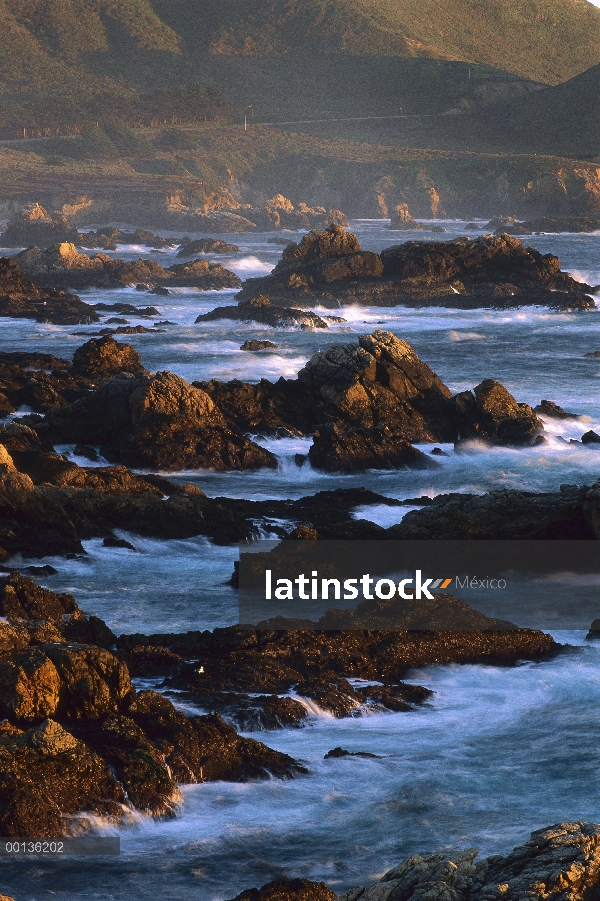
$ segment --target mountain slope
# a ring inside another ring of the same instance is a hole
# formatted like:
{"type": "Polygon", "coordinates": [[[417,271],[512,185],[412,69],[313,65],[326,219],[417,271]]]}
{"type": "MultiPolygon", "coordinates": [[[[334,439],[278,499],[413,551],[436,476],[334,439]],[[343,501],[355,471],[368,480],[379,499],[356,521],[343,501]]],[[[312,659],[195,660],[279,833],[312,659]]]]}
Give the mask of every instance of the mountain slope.
{"type": "Polygon", "coordinates": [[[311,54],[320,52],[380,55],[421,55],[489,64],[532,79],[553,83],[564,81],[600,61],[600,10],[585,0],[152,0],[152,6],[162,19],[184,38],[190,53],[200,51],[229,56],[275,56],[298,50],[311,54]]]}

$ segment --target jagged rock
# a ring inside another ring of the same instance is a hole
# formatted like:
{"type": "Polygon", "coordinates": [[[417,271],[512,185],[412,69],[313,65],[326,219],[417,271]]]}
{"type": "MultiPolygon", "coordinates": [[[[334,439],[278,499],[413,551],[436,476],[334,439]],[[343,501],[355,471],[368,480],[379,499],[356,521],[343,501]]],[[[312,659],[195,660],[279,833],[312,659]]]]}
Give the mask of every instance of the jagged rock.
{"type": "Polygon", "coordinates": [[[560,260],[549,254],[545,256],[508,235],[458,239],[446,242],[409,242],[384,249],[381,254],[362,252],[357,238],[335,225],[323,232],[311,233],[298,245],[290,244],[271,275],[247,280],[238,296],[241,301],[262,293],[274,302],[283,304],[291,300],[303,306],[317,302],[331,306],[347,303],[390,306],[403,305],[414,307],[437,306],[465,309],[483,307],[504,308],[532,304],[538,304],[562,310],[588,310],[594,308],[593,287],[579,282],[560,270],[560,260]]]}
{"type": "Polygon", "coordinates": [[[499,445],[510,446],[525,446],[533,444],[537,436],[543,431],[544,425],[529,405],[517,403],[513,396],[498,382],[492,379],[486,379],[474,388],[474,393],[462,392],[454,398],[459,436],[462,440],[477,438],[499,445]]]}
{"type": "Polygon", "coordinates": [[[533,409],[535,413],[557,419],[564,420],[576,420],[581,418],[579,414],[567,412],[555,403],[548,400],[542,400],[540,404],[533,409]]]}
{"type": "Polygon", "coordinates": [[[211,264],[204,260],[197,260],[189,263],[177,264],[165,269],[156,261],[142,258],[134,262],[129,262],[100,253],[93,256],[78,253],[73,243],[61,243],[53,245],[42,251],[37,247],[30,248],[16,255],[15,261],[25,273],[35,279],[37,284],[47,288],[61,288],[68,286],[81,290],[91,287],[114,289],[133,284],[141,284],[148,288],[176,286],[195,287],[205,290],[240,287],[241,281],[237,276],[219,265],[211,264]]]}
{"type": "Polygon", "coordinates": [[[135,695],[126,665],[113,654],[105,649],[87,645],[47,644],[41,648],[54,665],[60,680],[59,698],[57,708],[57,717],[69,720],[100,720],[108,714],[127,711],[135,695]]]}
{"type": "Polygon", "coordinates": [[[275,349],[279,346],[268,340],[254,340],[246,340],[243,345],[240,346],[240,350],[247,351],[260,351],[270,349],[275,349]]]}
{"type": "Polygon", "coordinates": [[[101,452],[108,460],[121,461],[132,466],[173,470],[190,468],[247,469],[277,466],[274,456],[245,437],[228,430],[222,414],[208,395],[172,373],[162,372],[154,376],[124,374],[113,379],[87,397],[71,405],[49,411],[39,430],[53,440],[76,443],[86,441],[101,445],[101,452]]]}
{"type": "Polygon", "coordinates": [[[26,206],[9,221],[5,230],[0,239],[3,247],[20,247],[35,244],[46,246],[57,241],[72,241],[78,238],[77,229],[71,225],[66,217],[58,213],[49,214],[39,203],[31,203],[26,206]]]}
{"type": "Polygon", "coordinates": [[[409,211],[408,205],[406,203],[396,206],[392,213],[390,224],[388,228],[392,230],[422,230],[424,227],[413,218],[409,211]]]}
{"type": "Polygon", "coordinates": [[[341,471],[348,472],[367,469],[433,469],[438,468],[437,464],[403,438],[393,433],[389,428],[382,426],[371,428],[356,428],[342,431],[334,424],[327,424],[316,431],[313,436],[313,443],[309,451],[309,459],[313,468],[331,472],[341,471]]]}
{"type": "Polygon", "coordinates": [[[349,433],[346,446],[356,445],[356,458],[367,460],[367,455],[376,467],[396,454],[400,463],[402,454],[408,459],[411,453],[397,442],[447,442],[474,436],[495,444],[530,445],[544,428],[529,406],[520,404],[497,382],[487,379],[472,392],[464,392],[453,398],[449,390],[408,344],[390,333],[379,330],[370,335],[360,336],[357,343],[338,344],[314,355],[299,373],[296,381],[280,379],[275,385],[263,379],[257,386],[235,381],[226,384],[215,381],[195,384],[211,396],[229,422],[239,430],[275,434],[312,434],[325,423],[336,425],[339,434],[349,433]]]}
{"type": "Polygon", "coordinates": [[[234,728],[226,724],[218,714],[189,718],[176,710],[168,699],[152,691],[139,692],[136,702],[130,707],[130,715],[135,721],[158,746],[164,749],[166,760],[176,781],[183,783],[210,781],[221,779],[228,781],[244,781],[267,778],[271,775],[281,778],[289,778],[308,771],[288,755],[273,751],[260,742],[239,736],[234,728]]]}
{"type": "Polygon", "coordinates": [[[77,296],[54,290],[45,291],[36,286],[19,268],[13,260],[3,256],[0,260],[0,316],[16,318],[34,319],[39,322],[49,322],[54,324],[69,325],[83,324],[96,322],[100,319],[91,306],[84,303],[77,296]]]}
{"type": "Polygon", "coordinates": [[[132,677],[146,677],[158,675],[170,675],[174,673],[182,662],[182,657],[167,649],[149,645],[143,646],[137,645],[131,648],[126,649],[123,656],[132,677]]]}
{"type": "Polygon", "coordinates": [[[44,652],[38,648],[28,648],[7,661],[0,662],[0,715],[21,726],[39,722],[47,717],[53,716],[58,708],[61,681],[55,666],[44,652]]]}
{"type": "Polygon", "coordinates": [[[313,882],[306,879],[280,879],[264,885],[261,889],[254,888],[246,890],[237,895],[232,901],[336,901],[337,895],[322,882],[313,882]]]}
{"type": "MultiPolygon", "coordinates": [[[[241,301],[236,305],[221,306],[207,313],[198,316],[194,323],[224,319],[251,321],[274,327],[295,327],[299,326],[304,329],[328,329],[328,324],[326,320],[312,312],[289,308],[285,308],[271,304],[270,300],[266,297],[260,295],[245,301],[241,301]]],[[[327,317],[339,322],[346,321],[338,317],[327,317]]]]}
{"type": "Polygon", "coordinates": [[[550,897],[560,901],[574,901],[595,896],[599,882],[600,854],[600,826],[581,822],[560,824],[532,832],[529,842],[516,848],[507,856],[498,855],[476,862],[477,850],[473,849],[452,854],[413,855],[388,872],[377,882],[352,889],[340,896],[339,901],[480,901],[521,900],[541,901],[550,897]]]}
{"type": "Polygon", "coordinates": [[[180,248],[177,255],[179,257],[190,257],[198,254],[215,253],[238,253],[240,249],[236,244],[228,244],[222,241],[209,238],[205,238],[197,240],[192,240],[189,238],[182,239],[180,248]]]}
{"type": "MultiPolygon", "coordinates": [[[[517,222],[513,219],[500,224],[495,234],[506,233],[516,235],[523,235],[539,233],[559,233],[563,232],[578,233],[587,233],[596,231],[600,229],[600,217],[545,217],[517,222]]],[[[491,220],[486,227],[490,229],[498,226],[497,220],[491,220]]]]}
{"type": "Polygon", "coordinates": [[[110,335],[99,339],[92,339],[76,350],[73,359],[73,372],[94,379],[100,377],[107,378],[122,372],[145,372],[144,368],[141,364],[140,355],[131,345],[118,343],[110,335]]]}
{"type": "Polygon", "coordinates": [[[83,811],[112,818],[116,821],[122,819],[125,807],[125,794],[104,761],[82,742],[76,740],[56,722],[48,721],[26,732],[0,723],[0,834],[5,837],[18,836],[33,838],[58,837],[65,835],[69,817],[83,811]]]}
{"type": "Polygon", "coordinates": [[[77,614],[79,609],[73,596],[69,594],[59,594],[40,587],[32,580],[14,572],[8,577],[0,580],[0,615],[6,618],[11,622],[17,622],[21,620],[48,620],[59,624],[65,615],[77,614]]]}

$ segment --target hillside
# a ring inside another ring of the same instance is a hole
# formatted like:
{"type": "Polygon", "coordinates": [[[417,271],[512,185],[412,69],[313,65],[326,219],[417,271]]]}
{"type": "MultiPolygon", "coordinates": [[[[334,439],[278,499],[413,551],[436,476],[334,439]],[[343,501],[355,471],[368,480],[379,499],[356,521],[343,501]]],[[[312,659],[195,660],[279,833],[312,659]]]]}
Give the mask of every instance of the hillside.
{"type": "Polygon", "coordinates": [[[216,87],[224,89],[238,116],[245,105],[254,103],[258,119],[269,121],[318,114],[333,115],[396,114],[401,106],[411,112],[428,106],[435,110],[472,97],[477,79],[499,85],[507,98],[533,82],[553,84],[567,80],[600,61],[600,11],[585,0],[0,0],[0,126],[41,126],[92,120],[118,114],[130,120],[169,117],[183,107],[199,117],[227,116],[229,107],[222,97],[215,107],[216,87]],[[212,104],[198,103],[198,86],[213,87],[212,104]],[[191,88],[197,101],[193,107],[185,97],[191,88]]]}
{"type": "Polygon", "coordinates": [[[377,56],[424,56],[488,64],[531,79],[552,83],[564,81],[600,61],[600,11],[585,0],[250,0],[153,0],[153,7],[173,30],[182,35],[189,52],[258,57],[282,55],[294,51],[312,55],[319,52],[377,56]]]}

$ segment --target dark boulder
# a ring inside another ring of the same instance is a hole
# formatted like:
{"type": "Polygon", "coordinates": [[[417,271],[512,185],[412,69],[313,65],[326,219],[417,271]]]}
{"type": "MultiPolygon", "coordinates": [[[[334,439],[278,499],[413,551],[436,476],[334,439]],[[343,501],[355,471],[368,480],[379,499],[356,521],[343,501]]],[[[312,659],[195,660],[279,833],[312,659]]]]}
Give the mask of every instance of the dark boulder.
{"type": "Polygon", "coordinates": [[[39,586],[32,580],[17,573],[13,573],[5,579],[0,579],[0,615],[12,622],[23,620],[47,620],[57,623],[63,622],[63,617],[79,613],[79,609],[73,596],[69,594],[58,594],[39,586]]]}
{"type": "Polygon", "coordinates": [[[600,435],[592,430],[590,430],[584,434],[581,439],[582,444],[587,445],[596,445],[600,444],[600,435]]]}
{"type": "Polygon", "coordinates": [[[551,418],[563,420],[576,420],[581,418],[579,414],[567,412],[554,402],[547,400],[543,400],[534,408],[534,412],[540,415],[544,415],[551,418]]]}
{"type": "Polygon", "coordinates": [[[232,901],[336,901],[337,895],[322,882],[313,882],[309,880],[297,878],[298,879],[280,879],[269,883],[260,888],[254,888],[246,890],[237,895],[232,901]]]}
{"type": "Polygon", "coordinates": [[[544,425],[529,405],[517,403],[513,396],[498,382],[492,379],[486,379],[474,389],[474,393],[466,392],[457,395],[454,399],[459,437],[463,440],[477,438],[495,444],[507,446],[525,446],[533,444],[536,438],[543,431],[544,425]]]}

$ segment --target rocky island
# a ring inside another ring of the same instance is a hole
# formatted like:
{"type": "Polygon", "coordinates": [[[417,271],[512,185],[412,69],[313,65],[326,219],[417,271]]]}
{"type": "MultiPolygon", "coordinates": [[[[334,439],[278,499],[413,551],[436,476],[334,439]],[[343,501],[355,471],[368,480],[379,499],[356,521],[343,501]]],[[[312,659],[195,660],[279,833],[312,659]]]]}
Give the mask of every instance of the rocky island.
{"type": "Polygon", "coordinates": [[[503,309],[533,304],[563,310],[579,311],[594,309],[593,286],[579,282],[561,270],[559,260],[551,254],[544,255],[508,235],[467,238],[441,242],[412,241],[385,249],[380,254],[362,249],[356,236],[336,224],[323,231],[314,231],[305,236],[299,244],[291,243],[284,250],[282,259],[269,276],[247,279],[239,296],[242,301],[262,293],[273,303],[290,303],[302,306],[316,302],[334,308],[341,304],[359,304],[375,306],[446,307],[457,309],[474,309],[480,307],[503,309]]]}

